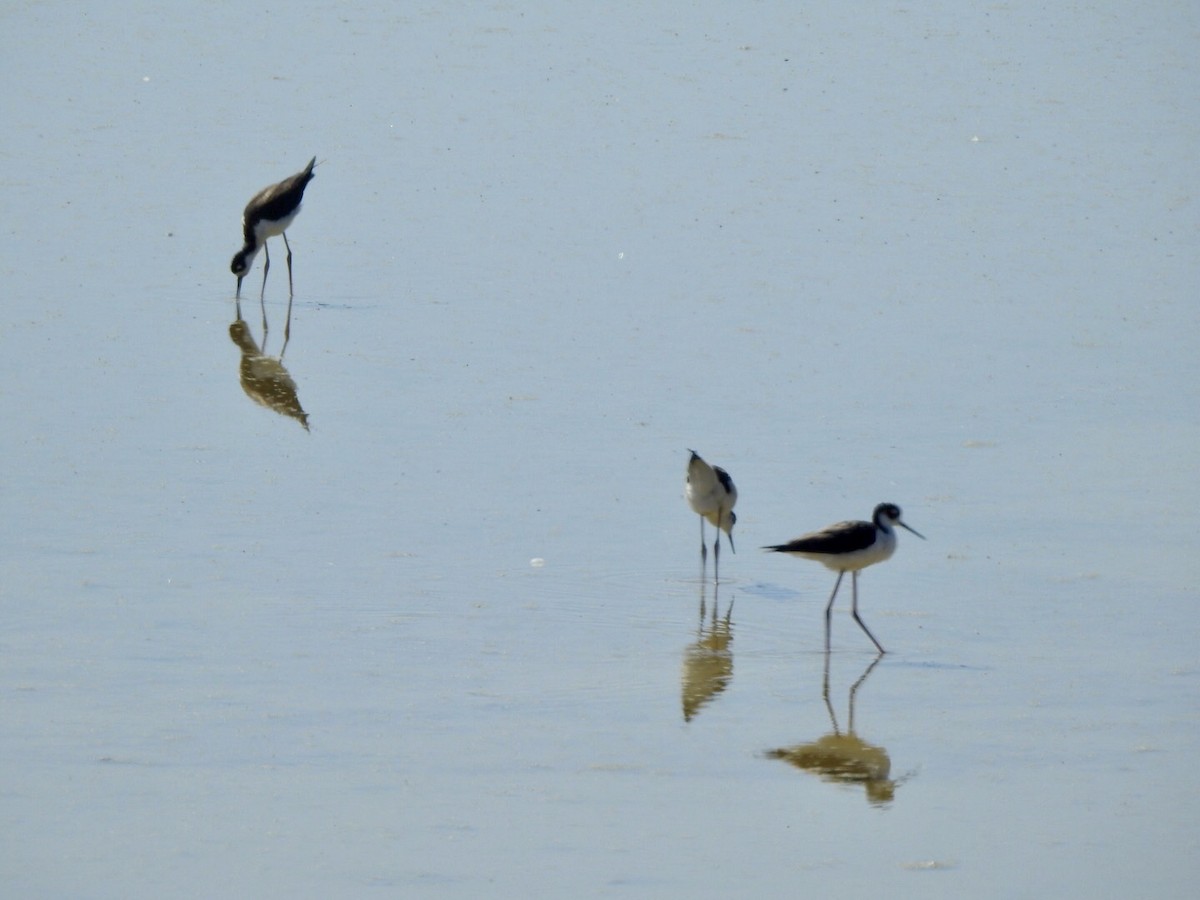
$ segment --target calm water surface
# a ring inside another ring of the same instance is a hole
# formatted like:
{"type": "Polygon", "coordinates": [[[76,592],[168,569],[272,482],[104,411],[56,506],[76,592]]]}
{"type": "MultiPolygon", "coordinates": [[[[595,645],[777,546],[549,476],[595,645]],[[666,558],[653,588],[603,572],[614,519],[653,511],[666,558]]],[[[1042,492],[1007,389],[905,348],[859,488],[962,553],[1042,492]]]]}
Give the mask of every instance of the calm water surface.
{"type": "Polygon", "coordinates": [[[610,7],[566,14],[553,4],[405,9],[363,3],[248,16],[242,7],[15,9],[3,15],[4,138],[0,416],[5,420],[0,647],[1,882],[14,897],[648,896],[1186,897],[1196,874],[1199,722],[1197,403],[1196,12],[1178,7],[919,9],[880,3],[853,10],[610,7]],[[840,597],[826,657],[821,617],[834,574],[757,548],[840,519],[865,517],[887,499],[929,540],[902,533],[896,557],[860,576],[861,613],[889,652],[878,662],[840,597]],[[286,272],[280,247],[260,309],[256,267],[237,307],[229,268],[246,199],[317,154],[320,166],[292,231],[296,288],[287,344],[286,272]],[[719,589],[702,577],[694,518],[681,497],[689,446],[731,471],[739,487],[737,554],[723,555],[719,589]]]}

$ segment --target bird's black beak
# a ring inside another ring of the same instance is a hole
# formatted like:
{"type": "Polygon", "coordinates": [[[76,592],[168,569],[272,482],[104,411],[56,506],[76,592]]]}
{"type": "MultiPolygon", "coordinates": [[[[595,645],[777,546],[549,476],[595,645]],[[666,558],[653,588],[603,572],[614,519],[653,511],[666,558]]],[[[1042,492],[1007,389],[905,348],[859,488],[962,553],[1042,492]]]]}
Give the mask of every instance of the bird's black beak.
{"type": "Polygon", "coordinates": [[[237,288],[235,294],[235,298],[240,299],[240,287],[244,276],[237,276],[237,288]]]}
{"type": "Polygon", "coordinates": [[[896,523],[902,527],[915,535],[923,540],[927,539],[921,534],[903,522],[898,520],[896,523]]]}

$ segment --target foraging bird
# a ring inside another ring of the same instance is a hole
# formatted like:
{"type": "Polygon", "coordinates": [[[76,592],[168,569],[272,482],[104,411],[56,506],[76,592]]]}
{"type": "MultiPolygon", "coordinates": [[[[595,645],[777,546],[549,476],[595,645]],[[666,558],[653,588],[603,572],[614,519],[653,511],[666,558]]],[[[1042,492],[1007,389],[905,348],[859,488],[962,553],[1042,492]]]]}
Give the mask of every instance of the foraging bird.
{"type": "Polygon", "coordinates": [[[240,297],[240,286],[245,275],[249,270],[258,251],[262,249],[265,255],[263,284],[260,299],[265,291],[265,285],[269,268],[269,253],[266,240],[273,236],[282,236],[287,250],[287,261],[289,280],[289,299],[293,294],[292,277],[292,255],[285,233],[299,212],[307,184],[314,177],[313,170],[316,161],[314,156],[303,171],[259,191],[247,204],[243,216],[244,247],[233,256],[230,269],[237,277],[237,297],[240,297]]]}
{"type": "Polygon", "coordinates": [[[720,531],[725,531],[732,552],[736,552],[732,538],[732,529],[737,519],[733,510],[738,498],[737,490],[729,474],[719,466],[711,466],[694,451],[689,451],[691,455],[685,481],[685,495],[690,508],[700,516],[702,563],[706,562],[707,551],[704,532],[704,522],[706,518],[717,530],[714,545],[714,580],[716,579],[719,559],[720,531]]]}
{"type": "Polygon", "coordinates": [[[890,503],[881,503],[875,508],[872,521],[848,521],[835,524],[797,538],[785,544],[764,547],[764,549],[818,561],[839,574],[825,612],[826,624],[826,650],[829,646],[831,612],[843,575],[848,571],[852,573],[852,616],[883,655],[884,649],[865,625],[859,616],[857,608],[857,576],[859,570],[890,558],[894,553],[897,541],[894,526],[899,525],[924,540],[924,537],[902,521],[900,507],[890,503]]]}

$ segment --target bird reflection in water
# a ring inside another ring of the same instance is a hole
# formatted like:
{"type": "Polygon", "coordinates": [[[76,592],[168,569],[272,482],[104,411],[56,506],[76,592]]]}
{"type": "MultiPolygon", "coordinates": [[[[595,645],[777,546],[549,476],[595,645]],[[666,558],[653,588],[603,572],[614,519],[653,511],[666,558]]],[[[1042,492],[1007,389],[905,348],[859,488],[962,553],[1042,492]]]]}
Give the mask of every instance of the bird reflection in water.
{"type": "MultiPolygon", "coordinates": [[[[296,419],[308,431],[308,418],[298,399],[295,383],[282,361],[290,336],[290,301],[285,329],[285,337],[279,356],[269,356],[256,344],[247,324],[242,318],[239,301],[236,310],[237,319],[229,326],[230,339],[239,347],[241,354],[239,373],[241,386],[246,394],[257,403],[278,413],[296,419]]],[[[264,309],[263,330],[263,340],[265,349],[267,329],[264,309]]]]}
{"type": "Polygon", "coordinates": [[[825,659],[823,695],[834,731],[813,742],[767,751],[767,758],[783,760],[800,769],[814,773],[827,782],[863,786],[869,803],[876,806],[887,806],[893,799],[898,781],[890,778],[891,760],[885,748],[868,743],[860,738],[855,731],[855,704],[857,692],[880,661],[882,655],[877,656],[849,690],[848,729],[844,734],[839,727],[830,697],[830,656],[826,652],[825,659]]]}
{"type": "Polygon", "coordinates": [[[719,617],[719,601],[715,586],[711,621],[707,620],[705,580],[701,577],[700,617],[698,639],[685,649],[682,676],[682,705],[685,722],[690,722],[704,706],[725,690],[731,681],[733,672],[731,602],[723,618],[719,617]]]}

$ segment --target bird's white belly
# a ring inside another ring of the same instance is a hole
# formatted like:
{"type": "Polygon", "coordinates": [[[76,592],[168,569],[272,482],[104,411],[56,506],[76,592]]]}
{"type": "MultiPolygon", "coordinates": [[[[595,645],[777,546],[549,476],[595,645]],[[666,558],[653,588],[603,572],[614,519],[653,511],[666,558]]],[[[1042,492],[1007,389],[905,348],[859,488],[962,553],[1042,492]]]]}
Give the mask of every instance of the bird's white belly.
{"type": "Polygon", "coordinates": [[[704,494],[700,494],[689,491],[686,498],[689,505],[694,512],[703,516],[715,515],[721,507],[721,500],[715,491],[704,494]]]}
{"type": "Polygon", "coordinates": [[[841,572],[857,571],[890,558],[894,554],[895,542],[877,541],[869,547],[841,554],[810,553],[801,551],[792,551],[794,555],[819,562],[832,570],[841,572]]]}
{"type": "Polygon", "coordinates": [[[298,206],[292,213],[283,219],[274,221],[268,220],[260,220],[255,226],[255,234],[260,244],[270,237],[282,235],[292,223],[300,210],[298,206]]]}

